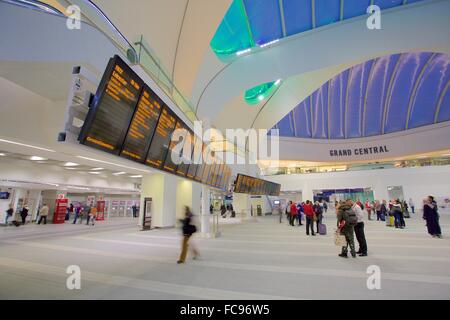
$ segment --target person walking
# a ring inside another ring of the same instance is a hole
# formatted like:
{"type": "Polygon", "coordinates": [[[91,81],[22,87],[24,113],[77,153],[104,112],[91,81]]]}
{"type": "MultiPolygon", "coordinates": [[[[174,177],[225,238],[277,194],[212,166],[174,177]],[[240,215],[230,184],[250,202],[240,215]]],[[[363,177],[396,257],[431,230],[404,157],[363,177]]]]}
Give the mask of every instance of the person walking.
{"type": "Polygon", "coordinates": [[[90,225],[89,224],[91,221],[93,227],[95,224],[96,219],[97,215],[97,208],[94,206],[92,206],[89,211],[88,218],[87,216],[87,221],[86,225],[90,225]]]}
{"type": "Polygon", "coordinates": [[[285,212],[288,223],[291,224],[291,217],[290,213],[291,209],[292,201],[288,201],[287,206],[286,204],[285,212]]]}
{"type": "Polygon", "coordinates": [[[39,211],[39,216],[38,225],[40,225],[43,220],[45,225],[47,224],[47,218],[49,211],[49,207],[44,203],[42,207],[39,211]]]}
{"type": "Polygon", "coordinates": [[[133,204],[132,209],[133,218],[137,218],[138,216],[137,211],[138,213],[138,208],[136,204],[133,204]]]}
{"type": "Polygon", "coordinates": [[[23,226],[24,224],[25,226],[27,215],[28,217],[29,207],[27,205],[25,205],[22,210],[20,214],[21,216],[23,226]]]}
{"type": "Polygon", "coordinates": [[[365,208],[367,212],[368,216],[368,220],[370,221],[371,220],[372,206],[369,200],[366,200],[365,204],[365,208]]]}
{"type": "Polygon", "coordinates": [[[6,211],[5,222],[5,226],[9,225],[8,224],[8,220],[12,217],[14,212],[14,208],[12,204],[10,204],[8,209],[6,211]]]}
{"type": "Polygon", "coordinates": [[[302,220],[304,213],[303,207],[304,203],[298,203],[297,206],[297,214],[298,226],[302,226],[303,224],[302,225],[302,220]]]}
{"type": "Polygon", "coordinates": [[[277,210],[279,214],[279,223],[282,223],[283,209],[281,204],[279,204],[277,210]]]}
{"type": "Polygon", "coordinates": [[[412,214],[415,214],[415,205],[411,197],[409,200],[409,206],[411,209],[412,214]]]}
{"type": "Polygon", "coordinates": [[[353,211],[355,212],[357,218],[357,222],[355,226],[354,225],[354,230],[355,234],[359,247],[358,251],[355,253],[361,256],[367,256],[367,242],[365,237],[364,228],[364,215],[363,210],[351,200],[349,199],[346,203],[351,206],[353,211]]]}
{"type": "MultiPolygon", "coordinates": [[[[354,227],[357,223],[357,218],[356,213],[352,210],[352,206],[348,204],[351,199],[348,200],[348,201],[339,205],[337,215],[338,227],[338,231],[345,236],[346,240],[346,245],[342,247],[341,255],[339,254],[340,257],[347,258],[348,256],[348,247],[350,247],[350,251],[353,258],[356,258],[356,252],[354,242],[354,227]]],[[[361,208],[360,204],[355,204],[357,205],[361,208]]]]}
{"type": "Polygon", "coordinates": [[[323,208],[325,213],[327,213],[328,207],[328,205],[326,201],[324,201],[323,204],[323,208]]]}
{"type": "Polygon", "coordinates": [[[395,228],[399,228],[402,229],[404,228],[402,218],[402,207],[399,199],[396,199],[393,204],[391,211],[393,212],[395,221],[394,224],[395,224],[395,228]]]}
{"type": "Polygon", "coordinates": [[[291,203],[290,214],[290,224],[291,226],[295,226],[295,221],[297,217],[298,213],[297,211],[297,207],[295,203],[291,203]]]}
{"type": "Polygon", "coordinates": [[[315,236],[314,228],[313,226],[314,220],[314,216],[315,216],[313,207],[310,201],[308,200],[307,200],[304,206],[304,211],[306,218],[306,235],[310,236],[309,235],[311,229],[311,235],[314,236],[315,236]]]}
{"type": "MultiPolygon", "coordinates": [[[[189,246],[189,242],[192,236],[197,230],[195,224],[193,224],[193,220],[194,216],[189,207],[185,205],[185,219],[181,220],[182,224],[182,231],[183,235],[182,246],[182,250],[178,261],[177,262],[178,264],[185,263],[189,246]]],[[[197,248],[191,242],[191,249],[194,255],[193,260],[197,259],[199,256],[199,252],[197,248]]]]}
{"type": "Polygon", "coordinates": [[[322,222],[323,208],[320,203],[319,201],[316,201],[315,205],[313,206],[313,210],[315,215],[316,225],[316,233],[319,233],[319,226],[322,222]]]}
{"type": "Polygon", "coordinates": [[[441,229],[439,222],[439,216],[437,203],[435,201],[433,196],[428,196],[424,201],[423,214],[423,218],[426,222],[426,225],[428,233],[434,238],[442,238],[441,229]]]}

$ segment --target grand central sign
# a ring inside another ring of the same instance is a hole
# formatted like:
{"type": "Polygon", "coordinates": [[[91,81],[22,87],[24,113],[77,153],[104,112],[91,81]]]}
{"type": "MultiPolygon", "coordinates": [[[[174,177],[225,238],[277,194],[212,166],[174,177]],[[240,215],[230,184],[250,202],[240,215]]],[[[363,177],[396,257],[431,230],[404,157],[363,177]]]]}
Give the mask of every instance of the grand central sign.
{"type": "Polygon", "coordinates": [[[329,153],[331,157],[339,157],[348,156],[346,157],[355,156],[369,155],[378,154],[383,154],[391,152],[389,151],[386,145],[383,146],[378,146],[366,147],[350,149],[335,149],[329,150],[329,153]]]}

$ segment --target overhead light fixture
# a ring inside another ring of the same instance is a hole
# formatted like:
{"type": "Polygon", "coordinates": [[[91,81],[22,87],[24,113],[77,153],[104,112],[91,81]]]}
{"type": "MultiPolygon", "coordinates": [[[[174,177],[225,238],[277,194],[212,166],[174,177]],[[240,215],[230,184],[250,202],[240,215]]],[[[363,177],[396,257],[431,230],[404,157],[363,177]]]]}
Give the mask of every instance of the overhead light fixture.
{"type": "Polygon", "coordinates": [[[31,156],[29,159],[32,161],[44,161],[48,159],[42,157],[36,156],[31,156]]]}
{"type": "Polygon", "coordinates": [[[118,164],[106,161],[95,159],[82,156],[77,156],[77,158],[83,159],[96,162],[108,164],[123,168],[130,169],[143,172],[146,173],[151,173],[153,172],[149,170],[145,170],[137,168],[132,167],[125,165],[118,164]]]}
{"type": "Polygon", "coordinates": [[[134,175],[130,176],[130,178],[141,178],[144,176],[140,175],[134,175]]]}
{"type": "Polygon", "coordinates": [[[273,40],[269,42],[263,44],[259,46],[259,47],[263,48],[269,46],[278,42],[279,42],[279,39],[274,39],[276,40],[273,40]]]}
{"type": "Polygon", "coordinates": [[[32,148],[39,150],[50,152],[56,152],[56,151],[49,149],[39,147],[31,145],[21,143],[13,141],[2,139],[0,139],[0,142],[2,142],[17,145],[32,148]]]}
{"type": "Polygon", "coordinates": [[[417,159],[425,159],[429,157],[427,156],[421,156],[417,157],[417,159]]]}
{"type": "Polygon", "coordinates": [[[104,168],[99,167],[97,168],[92,168],[91,171],[97,171],[104,170],[104,168]]]}
{"type": "Polygon", "coordinates": [[[70,167],[65,167],[65,169],[70,170],[75,170],[78,168],[70,167]]]}
{"type": "Polygon", "coordinates": [[[115,172],[117,173],[113,173],[113,175],[122,175],[127,173],[125,172],[115,172]]]}
{"type": "Polygon", "coordinates": [[[90,190],[90,188],[84,187],[71,186],[67,186],[67,188],[71,189],[82,190],[90,190]]]}
{"type": "Polygon", "coordinates": [[[281,79],[277,79],[279,80],[276,80],[274,84],[277,86],[281,83],[281,79]]]}
{"type": "Polygon", "coordinates": [[[238,51],[236,53],[237,57],[238,56],[251,52],[251,48],[249,48],[244,50],[238,51]]]}
{"type": "Polygon", "coordinates": [[[258,98],[259,101],[263,101],[264,100],[264,96],[263,95],[259,95],[258,98]]]}
{"type": "Polygon", "coordinates": [[[3,157],[7,155],[4,153],[0,153],[0,157],[1,156],[3,157]]]}
{"type": "Polygon", "coordinates": [[[93,171],[92,173],[92,171],[88,173],[93,174],[97,175],[101,173],[99,172],[93,171]]]}
{"type": "Polygon", "coordinates": [[[74,167],[79,166],[79,164],[71,162],[66,162],[64,165],[64,167],[74,167]]]}

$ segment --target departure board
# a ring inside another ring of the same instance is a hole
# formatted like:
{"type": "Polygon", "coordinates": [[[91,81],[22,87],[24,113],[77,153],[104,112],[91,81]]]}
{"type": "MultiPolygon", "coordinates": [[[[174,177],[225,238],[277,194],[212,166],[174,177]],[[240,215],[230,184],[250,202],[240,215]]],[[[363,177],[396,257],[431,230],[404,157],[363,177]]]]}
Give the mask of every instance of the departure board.
{"type": "Polygon", "coordinates": [[[170,142],[172,133],[175,127],[177,120],[174,115],[167,107],[163,107],[151,144],[146,159],[146,163],[156,168],[161,168],[164,160],[165,159],[170,142]]]}
{"type": "Polygon", "coordinates": [[[136,106],[141,89],[143,85],[143,81],[116,55],[109,62],[93,101],[90,108],[79,137],[80,143],[115,154],[119,154],[127,131],[136,106]]]}
{"type": "Polygon", "coordinates": [[[185,128],[188,134],[184,137],[185,141],[182,149],[180,152],[180,157],[181,161],[176,170],[177,175],[182,176],[187,176],[187,174],[190,164],[192,160],[192,154],[194,146],[194,133],[187,128],[185,128]]]}
{"type": "Polygon", "coordinates": [[[134,114],[122,148],[121,156],[137,161],[142,162],[144,161],[153,135],[156,128],[161,111],[161,105],[162,103],[155,93],[147,86],[145,84],[138,102],[137,107],[134,114]]]}
{"type": "Polygon", "coordinates": [[[233,192],[240,193],[245,193],[255,195],[264,195],[279,196],[281,185],[279,184],[256,178],[240,174],[239,173],[236,180],[236,184],[233,192]]]}
{"type": "Polygon", "coordinates": [[[192,155],[191,160],[187,174],[187,177],[191,179],[195,179],[197,171],[199,167],[199,161],[201,158],[202,146],[202,142],[200,138],[198,138],[194,133],[194,138],[192,155]]]}
{"type": "Polygon", "coordinates": [[[110,59],[96,93],[90,104],[89,111],[78,138],[80,143],[140,163],[183,177],[218,188],[225,188],[230,174],[230,168],[223,164],[217,159],[211,164],[213,158],[200,136],[196,136],[193,132],[169,107],[118,55],[110,59]],[[173,133],[175,129],[185,129],[186,136],[178,139],[173,133]],[[190,149],[185,154],[184,148],[190,149]]]}
{"type": "Polygon", "coordinates": [[[184,145],[185,141],[185,136],[187,132],[183,125],[183,123],[178,119],[175,129],[182,136],[174,137],[172,133],[170,142],[166,158],[164,164],[164,169],[173,173],[176,171],[178,164],[181,160],[180,155],[180,149],[177,153],[174,149],[180,144],[184,145]],[[184,128],[185,133],[180,133],[184,128]]]}

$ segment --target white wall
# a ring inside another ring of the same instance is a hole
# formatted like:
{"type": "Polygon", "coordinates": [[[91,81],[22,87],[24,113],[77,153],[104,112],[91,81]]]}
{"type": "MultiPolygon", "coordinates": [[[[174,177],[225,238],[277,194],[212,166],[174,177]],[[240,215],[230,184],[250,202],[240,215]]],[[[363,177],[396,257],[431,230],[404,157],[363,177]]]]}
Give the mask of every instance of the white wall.
{"type": "Polygon", "coordinates": [[[417,207],[421,207],[422,199],[429,195],[440,196],[450,196],[450,166],[432,166],[428,167],[420,167],[355,171],[324,173],[300,174],[269,176],[265,177],[265,179],[281,184],[281,191],[297,190],[302,191],[304,201],[313,198],[313,190],[340,188],[355,188],[362,187],[366,188],[370,187],[373,189],[375,198],[388,200],[387,186],[402,186],[405,199],[412,198],[417,207]]]}

